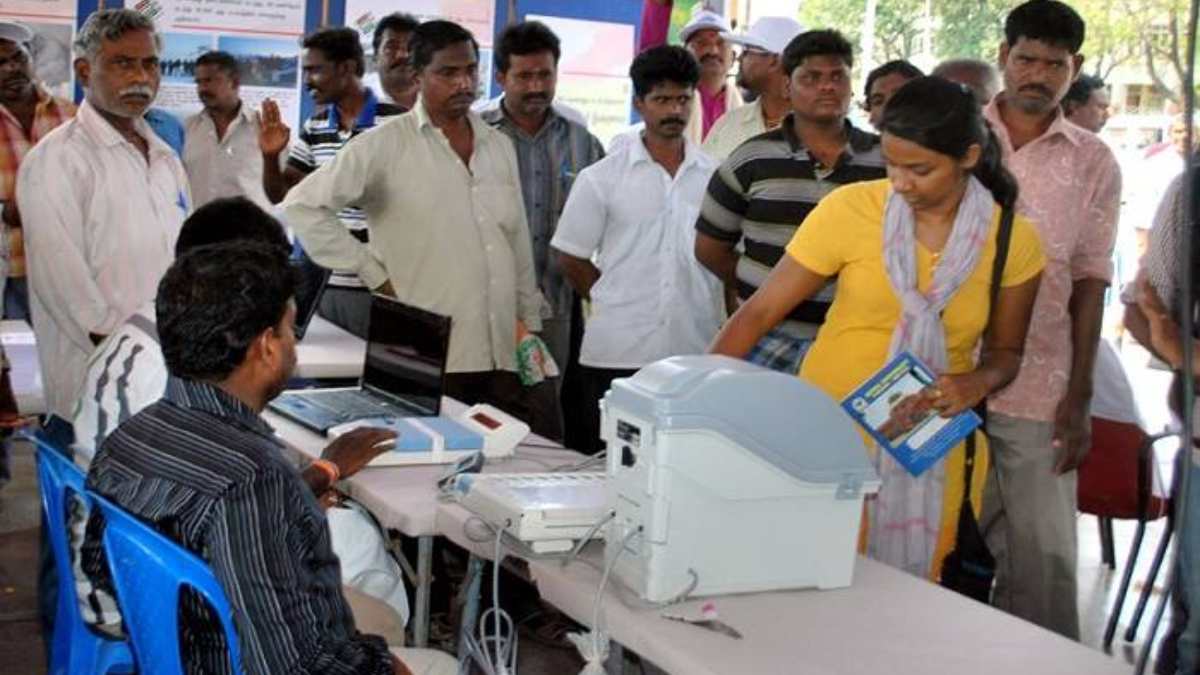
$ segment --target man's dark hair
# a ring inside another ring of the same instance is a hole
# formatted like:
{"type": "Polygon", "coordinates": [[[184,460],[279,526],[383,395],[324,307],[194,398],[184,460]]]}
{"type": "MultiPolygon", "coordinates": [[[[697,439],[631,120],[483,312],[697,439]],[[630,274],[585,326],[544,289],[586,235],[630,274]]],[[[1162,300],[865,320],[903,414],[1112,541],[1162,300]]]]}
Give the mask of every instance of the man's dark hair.
{"type": "Polygon", "coordinates": [[[287,258],[272,246],[246,241],[237,241],[198,247],[178,258],[159,283],[156,301],[157,326],[163,355],[169,373],[177,377],[210,382],[224,379],[245,360],[249,345],[266,329],[279,326],[295,293],[295,277],[287,258]]]}
{"type": "Polygon", "coordinates": [[[494,61],[497,71],[501,73],[507,72],[511,64],[512,55],[522,56],[544,52],[551,52],[557,65],[561,55],[560,40],[550,28],[538,21],[526,21],[506,27],[496,42],[494,61]]]}
{"type": "Polygon", "coordinates": [[[389,29],[397,33],[412,33],[420,23],[413,15],[401,12],[394,12],[383,17],[375,26],[372,42],[374,52],[378,53],[382,42],[384,32],[389,29]]]}
{"type": "Polygon", "coordinates": [[[1030,0],[1012,10],[1008,15],[1005,22],[1005,37],[1009,47],[1014,46],[1022,37],[1066,49],[1072,54],[1078,53],[1085,39],[1085,22],[1076,11],[1069,6],[1056,0],[1030,0]]]}
{"type": "Polygon", "coordinates": [[[359,36],[355,30],[344,27],[322,27],[305,37],[302,43],[303,48],[318,50],[330,61],[336,64],[347,61],[352,61],[355,65],[355,74],[361,77],[365,72],[365,58],[359,36]]]}
{"type": "Polygon", "coordinates": [[[194,211],[184,222],[176,242],[175,255],[179,258],[189,251],[202,246],[243,240],[255,242],[279,249],[285,256],[289,254],[291,245],[281,224],[257,205],[245,197],[231,197],[213,200],[194,211]]]}
{"type": "Polygon", "coordinates": [[[642,99],[657,86],[665,82],[669,82],[694,88],[699,81],[700,73],[699,66],[693,55],[684,47],[664,45],[645,50],[636,57],[632,63],[629,72],[633,84],[635,96],[642,99]]]}
{"type": "Polygon", "coordinates": [[[434,20],[421,23],[413,32],[410,39],[409,48],[411,64],[414,71],[419,72],[431,63],[435,53],[452,45],[469,41],[476,56],[479,54],[479,47],[477,42],[469,31],[458,24],[449,21],[439,20],[434,20]]]}
{"type": "Polygon", "coordinates": [[[234,56],[228,52],[217,50],[213,50],[205,53],[198,57],[195,63],[197,67],[202,65],[213,66],[224,72],[230,78],[236,80],[239,78],[239,66],[238,62],[234,56]]]}
{"type": "Polygon", "coordinates": [[[832,56],[841,59],[849,69],[853,66],[853,48],[849,41],[839,32],[835,30],[812,30],[803,33],[792,39],[785,48],[782,57],[784,72],[790,76],[795,69],[807,58],[813,56],[832,56]]]}
{"type": "Polygon", "coordinates": [[[906,60],[898,59],[886,63],[870,71],[865,82],[864,95],[869,98],[871,94],[871,88],[875,81],[881,78],[894,74],[898,74],[909,80],[924,76],[924,73],[917,67],[906,60]]]}
{"type": "Polygon", "coordinates": [[[1087,75],[1080,75],[1071,85],[1062,102],[1064,108],[1074,109],[1087,104],[1093,92],[1107,87],[1105,81],[1097,76],[1087,75]]]}

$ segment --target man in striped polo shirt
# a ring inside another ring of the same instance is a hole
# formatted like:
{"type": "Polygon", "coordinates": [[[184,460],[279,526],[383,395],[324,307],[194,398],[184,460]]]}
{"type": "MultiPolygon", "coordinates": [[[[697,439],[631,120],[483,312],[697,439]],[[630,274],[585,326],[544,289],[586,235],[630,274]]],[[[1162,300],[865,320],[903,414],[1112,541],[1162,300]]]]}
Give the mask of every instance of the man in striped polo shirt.
{"type": "MultiPolygon", "coordinates": [[[[332,160],[351,139],[388,117],[405,113],[405,108],[379,101],[375,93],[361,82],[365,67],[364,53],[357,33],[349,28],[321,28],[303,40],[303,70],[306,88],[321,108],[304,122],[299,136],[291,147],[284,167],[279,157],[288,144],[290,130],[283,122],[276,104],[269,100],[263,102],[260,144],[264,161],[264,188],[272,203],[279,203],[290,189],[306,176],[332,160]]],[[[362,338],[366,339],[370,304],[370,293],[353,270],[334,270],[318,307],[320,315],[362,338]]],[[[340,210],[339,219],[358,240],[367,243],[368,235],[366,216],[355,204],[340,210]]]]}
{"type": "MultiPolygon", "coordinates": [[[[763,282],[799,226],[820,199],[839,186],[859,181],[880,179],[886,176],[877,136],[854,127],[846,118],[851,100],[852,47],[840,33],[832,30],[813,30],[795,37],[783,51],[783,67],[789,78],[792,110],[780,127],[745,141],[725,160],[710,181],[697,223],[696,258],[725,283],[727,309],[732,313],[740,299],[747,299],[763,282]],[[744,253],[734,248],[742,241],[744,253]]],[[[764,337],[747,358],[754,362],[782,372],[797,373],[803,355],[811,344],[832,300],[832,285],[812,300],[797,307],[789,317],[764,337]]]]}

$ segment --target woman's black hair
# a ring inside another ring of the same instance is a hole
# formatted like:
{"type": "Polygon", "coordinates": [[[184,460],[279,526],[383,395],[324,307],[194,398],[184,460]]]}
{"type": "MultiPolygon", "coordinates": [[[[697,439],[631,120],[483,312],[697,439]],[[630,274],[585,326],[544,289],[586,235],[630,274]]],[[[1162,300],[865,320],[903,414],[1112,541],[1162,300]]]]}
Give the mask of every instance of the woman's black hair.
{"type": "Polygon", "coordinates": [[[881,131],[912,142],[933,151],[958,159],[964,158],[972,144],[978,144],[983,151],[973,173],[991,192],[996,202],[1008,210],[1015,207],[1019,190],[1016,179],[1004,166],[1001,146],[969,87],[935,76],[912,79],[901,87],[888,102],[880,125],[881,131]]]}

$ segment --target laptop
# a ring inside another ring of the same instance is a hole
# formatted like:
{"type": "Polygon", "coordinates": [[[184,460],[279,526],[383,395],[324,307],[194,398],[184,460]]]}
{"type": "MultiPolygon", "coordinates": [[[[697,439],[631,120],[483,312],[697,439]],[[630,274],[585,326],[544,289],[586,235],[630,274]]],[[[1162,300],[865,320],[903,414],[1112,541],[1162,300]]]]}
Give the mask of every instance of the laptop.
{"type": "Polygon", "coordinates": [[[312,389],[285,392],[268,405],[273,411],[317,433],[325,434],[333,427],[355,420],[374,417],[432,417],[439,416],[452,319],[379,295],[372,295],[367,346],[362,379],[358,388],[312,389]]]}
{"type": "Polygon", "coordinates": [[[322,295],[331,275],[331,271],[318,265],[306,256],[292,258],[290,262],[296,279],[296,292],[295,296],[296,310],[296,317],[294,331],[297,340],[302,340],[312,319],[316,312],[322,295]]]}

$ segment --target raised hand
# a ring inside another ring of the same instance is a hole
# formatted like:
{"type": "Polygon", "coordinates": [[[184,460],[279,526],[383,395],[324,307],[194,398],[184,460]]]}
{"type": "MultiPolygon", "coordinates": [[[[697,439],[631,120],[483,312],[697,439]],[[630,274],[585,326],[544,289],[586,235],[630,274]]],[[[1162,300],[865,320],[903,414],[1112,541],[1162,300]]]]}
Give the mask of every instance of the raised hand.
{"type": "Polygon", "coordinates": [[[290,138],[290,128],[284,123],[277,103],[271,99],[263,99],[260,116],[259,147],[264,156],[271,157],[278,157],[288,146],[290,138]]]}

